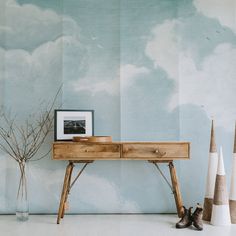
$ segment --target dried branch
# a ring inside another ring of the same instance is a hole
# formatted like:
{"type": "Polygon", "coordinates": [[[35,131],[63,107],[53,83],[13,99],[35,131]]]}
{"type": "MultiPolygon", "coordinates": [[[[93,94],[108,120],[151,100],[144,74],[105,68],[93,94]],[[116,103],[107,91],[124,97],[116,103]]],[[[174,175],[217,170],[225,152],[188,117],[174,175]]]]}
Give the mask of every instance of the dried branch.
{"type": "MultiPolygon", "coordinates": [[[[48,104],[44,110],[42,108],[36,115],[31,113],[22,125],[14,118],[10,115],[3,113],[0,116],[1,125],[0,126],[0,149],[6,153],[12,158],[17,161],[19,165],[26,162],[31,160],[39,151],[45,141],[46,138],[53,128],[54,112],[55,106],[57,99],[62,87],[60,87],[55,96],[52,102],[48,104]],[[37,117],[34,119],[32,118],[37,117]]],[[[31,161],[39,160],[48,155],[51,149],[50,150],[31,161]]]]}

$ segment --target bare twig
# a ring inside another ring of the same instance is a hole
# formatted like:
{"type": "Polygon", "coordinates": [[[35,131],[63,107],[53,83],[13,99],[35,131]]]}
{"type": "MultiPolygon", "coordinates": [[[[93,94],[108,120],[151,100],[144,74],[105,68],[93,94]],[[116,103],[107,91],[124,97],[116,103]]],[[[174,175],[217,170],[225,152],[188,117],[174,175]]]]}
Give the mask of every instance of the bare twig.
{"type": "MultiPolygon", "coordinates": [[[[28,119],[24,123],[20,125],[10,114],[7,117],[6,113],[1,113],[0,117],[3,124],[0,125],[0,149],[6,153],[11,157],[19,163],[21,172],[23,172],[22,163],[32,160],[32,161],[36,161],[41,159],[48,155],[51,149],[45,153],[33,160],[33,158],[39,151],[45,141],[47,136],[52,130],[53,126],[54,114],[54,110],[57,99],[62,87],[60,87],[51,103],[46,106],[45,110],[40,109],[37,115],[33,114],[29,115],[28,119]],[[32,118],[36,117],[36,119],[32,118]]],[[[23,178],[21,175],[21,179],[23,178]]]]}

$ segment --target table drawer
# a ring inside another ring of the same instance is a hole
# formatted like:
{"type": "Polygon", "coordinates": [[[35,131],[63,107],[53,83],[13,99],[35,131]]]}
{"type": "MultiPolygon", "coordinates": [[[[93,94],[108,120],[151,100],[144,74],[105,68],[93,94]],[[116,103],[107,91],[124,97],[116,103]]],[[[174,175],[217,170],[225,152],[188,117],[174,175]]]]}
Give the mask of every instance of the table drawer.
{"type": "Polygon", "coordinates": [[[99,144],[88,143],[84,144],[80,143],[54,143],[53,146],[53,159],[62,160],[86,160],[107,159],[119,159],[120,157],[120,144],[103,144],[99,143],[99,144]]]}
{"type": "Polygon", "coordinates": [[[122,158],[131,159],[138,159],[149,160],[164,159],[168,160],[177,159],[182,159],[189,158],[189,143],[144,143],[146,144],[140,143],[126,143],[128,144],[123,144],[122,157],[122,158]]]}

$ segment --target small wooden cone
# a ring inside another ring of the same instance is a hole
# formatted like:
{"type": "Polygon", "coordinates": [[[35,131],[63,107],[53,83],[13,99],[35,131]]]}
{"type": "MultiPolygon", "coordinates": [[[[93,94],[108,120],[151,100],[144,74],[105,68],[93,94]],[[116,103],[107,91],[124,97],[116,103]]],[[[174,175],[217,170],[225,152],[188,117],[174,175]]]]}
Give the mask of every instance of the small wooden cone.
{"type": "Polygon", "coordinates": [[[214,192],[215,182],[217,169],[218,161],[218,155],[215,140],[214,123],[212,119],[211,133],[210,144],[209,152],[208,165],[207,181],[206,184],[206,188],[203,211],[203,220],[208,221],[212,220],[211,219],[212,209],[214,192]]]}
{"type": "Polygon", "coordinates": [[[233,152],[232,169],[231,180],[230,195],[229,200],[230,210],[231,220],[232,224],[236,224],[236,123],[235,126],[235,130],[234,145],[233,152]]]}
{"type": "Polygon", "coordinates": [[[217,151],[217,149],[215,139],[214,123],[214,122],[212,119],[211,132],[210,147],[209,152],[212,153],[216,153],[217,151]]]}
{"type": "Polygon", "coordinates": [[[212,209],[211,224],[217,226],[223,226],[230,225],[231,223],[229,205],[228,195],[227,190],[225,173],[223,157],[222,149],[221,147],[220,152],[216,178],[214,196],[212,209]]]}

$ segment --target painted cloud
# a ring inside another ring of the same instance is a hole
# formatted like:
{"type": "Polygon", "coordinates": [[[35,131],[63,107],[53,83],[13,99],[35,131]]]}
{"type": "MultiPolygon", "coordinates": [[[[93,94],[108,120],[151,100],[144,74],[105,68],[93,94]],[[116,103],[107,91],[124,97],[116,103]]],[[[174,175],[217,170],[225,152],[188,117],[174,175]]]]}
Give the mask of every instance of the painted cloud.
{"type": "Polygon", "coordinates": [[[98,93],[101,92],[105,92],[110,95],[112,96],[117,95],[119,95],[122,90],[130,87],[135,84],[136,79],[138,79],[140,75],[145,75],[149,73],[149,70],[145,67],[139,67],[135,65],[130,64],[120,65],[120,70],[117,74],[117,78],[111,78],[113,79],[106,78],[102,78],[104,79],[100,82],[96,76],[87,76],[71,83],[71,85],[75,91],[86,91],[90,93],[90,94],[94,96],[98,93]]]}
{"type": "Polygon", "coordinates": [[[79,28],[76,22],[70,17],[60,15],[50,10],[44,10],[32,4],[19,5],[15,0],[0,0],[0,55],[1,61],[5,61],[0,65],[0,80],[5,84],[4,99],[4,105],[17,112],[22,110],[29,111],[37,104],[45,99],[49,99],[56,94],[56,90],[61,86],[63,80],[63,76],[72,77],[79,73],[84,64],[85,53],[84,49],[79,40],[79,28]],[[71,65],[62,71],[63,63],[71,65]],[[61,30],[63,25],[66,30],[61,30]],[[14,98],[11,94],[15,94],[14,98]],[[30,99],[31,103],[27,103],[30,99]],[[9,91],[7,88],[11,88],[9,91]],[[11,97],[11,99],[6,98],[11,97]]]}
{"type": "Polygon", "coordinates": [[[214,52],[201,60],[200,66],[195,60],[193,56],[194,52],[183,45],[184,40],[182,38],[178,30],[179,27],[184,27],[184,21],[170,20],[166,20],[163,24],[157,25],[152,31],[150,40],[147,43],[146,50],[146,54],[153,62],[155,67],[159,67],[166,71],[169,77],[175,80],[177,89],[172,95],[172,99],[170,100],[169,107],[171,110],[182,104],[193,104],[201,107],[205,110],[209,117],[213,117],[217,120],[217,125],[223,126],[230,129],[236,117],[236,109],[232,109],[234,102],[236,87],[235,79],[236,73],[236,50],[235,46],[228,43],[223,43],[216,46],[214,52]]]}
{"type": "Polygon", "coordinates": [[[147,44],[146,47],[145,51],[147,56],[153,61],[156,68],[159,67],[163,68],[167,73],[170,78],[175,79],[177,78],[178,72],[178,64],[179,60],[178,55],[178,37],[176,33],[176,30],[179,23],[177,20],[165,20],[162,25],[158,25],[153,29],[152,30],[150,39],[147,44]]]}
{"type": "Polygon", "coordinates": [[[207,17],[217,19],[222,25],[227,27],[231,29],[232,31],[236,33],[236,4],[235,0],[223,0],[225,1],[219,0],[194,0],[193,3],[197,10],[201,13],[207,17]]]}
{"type": "MultiPolygon", "coordinates": [[[[139,212],[140,210],[136,203],[125,199],[121,195],[118,187],[110,181],[104,178],[95,175],[87,174],[85,171],[80,178],[82,178],[73,186],[72,193],[69,200],[72,202],[80,200],[80,202],[92,205],[98,212],[110,212],[111,210],[115,212],[119,212],[122,206],[126,210],[132,212],[139,212]]],[[[59,200],[60,195],[58,191],[60,189],[55,189],[55,186],[61,186],[63,177],[63,172],[61,169],[52,171],[50,170],[43,170],[36,165],[31,165],[30,173],[32,181],[37,183],[42,184],[43,190],[47,192],[49,196],[53,197],[52,201],[59,200]],[[52,194],[52,189],[54,190],[52,194]]]]}
{"type": "Polygon", "coordinates": [[[113,79],[105,78],[101,81],[100,82],[96,76],[90,76],[92,77],[86,76],[83,78],[79,79],[76,81],[71,82],[71,89],[77,92],[84,91],[89,92],[90,95],[95,96],[97,93],[104,92],[112,96],[115,95],[119,95],[120,89],[119,80],[117,79],[113,79]]]}
{"type": "Polygon", "coordinates": [[[138,77],[140,76],[144,76],[148,74],[149,73],[149,69],[143,66],[141,67],[135,66],[137,65],[129,64],[125,64],[120,67],[121,89],[122,90],[128,88],[135,84],[136,79],[140,78],[138,77]]]}
{"type": "Polygon", "coordinates": [[[10,49],[14,49],[19,48],[27,50],[32,50],[40,45],[49,41],[53,41],[62,36],[62,28],[65,24],[67,33],[72,33],[78,32],[78,26],[71,18],[60,15],[50,10],[44,10],[34,5],[30,4],[26,4],[22,5],[18,4],[15,0],[0,0],[0,45],[4,45],[5,48],[10,49]]]}

